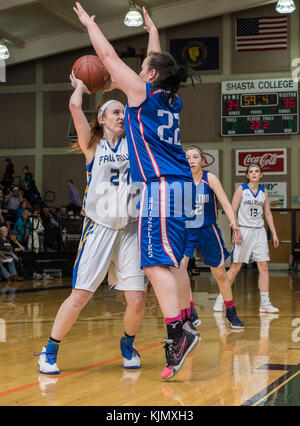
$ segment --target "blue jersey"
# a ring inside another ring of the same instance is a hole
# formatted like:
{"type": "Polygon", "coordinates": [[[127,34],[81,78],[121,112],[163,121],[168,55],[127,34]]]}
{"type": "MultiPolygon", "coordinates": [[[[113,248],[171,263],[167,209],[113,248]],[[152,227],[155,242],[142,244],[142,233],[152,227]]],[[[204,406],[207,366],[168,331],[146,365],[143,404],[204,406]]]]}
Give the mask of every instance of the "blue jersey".
{"type": "Polygon", "coordinates": [[[179,115],[182,108],[182,100],[176,95],[174,103],[168,101],[169,92],[160,89],[152,90],[150,83],[146,83],[146,99],[137,107],[132,107],[126,106],[125,115],[125,128],[128,144],[131,175],[133,182],[143,182],[156,181],[163,177],[171,177],[177,179],[188,181],[192,181],[192,174],[184,152],[180,142],[179,115]]]}
{"type": "Polygon", "coordinates": [[[196,194],[195,197],[195,210],[194,212],[195,216],[190,220],[186,220],[186,228],[194,228],[205,227],[216,223],[217,219],[217,199],[215,193],[209,185],[208,180],[208,171],[203,171],[203,174],[201,180],[195,187],[196,194]]]}

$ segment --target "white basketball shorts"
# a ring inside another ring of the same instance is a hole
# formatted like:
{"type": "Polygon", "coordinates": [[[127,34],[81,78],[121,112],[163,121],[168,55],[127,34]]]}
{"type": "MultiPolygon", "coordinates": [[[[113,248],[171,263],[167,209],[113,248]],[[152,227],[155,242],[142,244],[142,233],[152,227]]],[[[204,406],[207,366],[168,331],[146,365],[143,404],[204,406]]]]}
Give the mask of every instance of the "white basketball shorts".
{"type": "Polygon", "coordinates": [[[140,267],[140,257],[138,245],[137,226],[137,222],[129,224],[124,229],[112,229],[96,223],[87,217],[84,222],[82,234],[73,270],[73,280],[72,284],[74,289],[82,289],[95,292],[106,276],[108,271],[108,284],[119,290],[137,290],[144,291],[145,283],[145,277],[144,273],[140,267]]]}
{"type": "Polygon", "coordinates": [[[251,227],[246,227],[240,226],[241,235],[243,240],[241,246],[235,243],[233,248],[232,259],[232,263],[238,263],[240,262],[247,263],[254,261],[268,261],[270,260],[268,244],[266,231],[264,227],[257,228],[251,227]]]}

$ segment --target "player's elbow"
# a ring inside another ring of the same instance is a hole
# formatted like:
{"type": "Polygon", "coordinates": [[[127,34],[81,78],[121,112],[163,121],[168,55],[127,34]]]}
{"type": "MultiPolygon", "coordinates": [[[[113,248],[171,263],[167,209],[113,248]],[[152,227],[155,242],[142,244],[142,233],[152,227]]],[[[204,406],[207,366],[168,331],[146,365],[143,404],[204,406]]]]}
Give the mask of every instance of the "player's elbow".
{"type": "Polygon", "coordinates": [[[73,111],[81,108],[81,103],[76,101],[77,100],[70,100],[69,104],[69,108],[71,112],[73,111]]]}

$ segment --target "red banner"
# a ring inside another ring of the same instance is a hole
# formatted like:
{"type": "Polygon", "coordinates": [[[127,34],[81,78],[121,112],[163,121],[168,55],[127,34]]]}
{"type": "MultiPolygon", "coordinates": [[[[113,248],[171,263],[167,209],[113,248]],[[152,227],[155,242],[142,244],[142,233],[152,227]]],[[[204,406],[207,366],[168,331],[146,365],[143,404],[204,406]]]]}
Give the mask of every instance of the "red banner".
{"type": "Polygon", "coordinates": [[[281,149],[272,149],[240,150],[236,150],[236,176],[246,175],[248,165],[255,163],[260,165],[264,174],[283,175],[287,174],[287,152],[285,147],[281,149]]]}

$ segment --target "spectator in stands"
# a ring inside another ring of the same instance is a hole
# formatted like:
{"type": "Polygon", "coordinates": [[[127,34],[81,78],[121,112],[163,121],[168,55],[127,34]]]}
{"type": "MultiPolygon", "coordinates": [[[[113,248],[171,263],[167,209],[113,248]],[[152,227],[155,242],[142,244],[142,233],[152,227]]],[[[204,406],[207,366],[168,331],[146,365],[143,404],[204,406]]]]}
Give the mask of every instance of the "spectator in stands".
{"type": "Polygon", "coordinates": [[[13,230],[9,232],[9,237],[14,253],[18,256],[22,258],[22,262],[27,274],[28,278],[39,279],[45,279],[50,277],[46,274],[44,274],[42,268],[38,265],[36,254],[25,250],[24,246],[17,240],[17,232],[13,230]]]}
{"type": "Polygon", "coordinates": [[[18,209],[16,214],[17,218],[17,219],[22,216],[22,215],[24,211],[27,207],[27,204],[25,199],[23,199],[23,200],[20,204],[19,209],[18,209]]]}
{"type": "Polygon", "coordinates": [[[50,210],[50,206],[49,205],[45,203],[43,206],[41,216],[44,228],[44,249],[47,250],[51,249],[56,250],[58,249],[59,237],[59,224],[58,222],[53,215],[50,210]]]}
{"type": "Polygon", "coordinates": [[[7,206],[6,201],[5,203],[3,190],[4,189],[0,188],[0,212],[1,216],[0,218],[0,222],[4,224],[5,222],[6,224],[6,218],[8,213],[7,206]]]}
{"type": "Polygon", "coordinates": [[[10,158],[5,159],[6,165],[3,177],[2,182],[1,182],[4,188],[4,192],[7,193],[8,193],[13,183],[14,175],[14,166],[10,158]]]}
{"type": "Polygon", "coordinates": [[[14,223],[16,222],[17,218],[17,212],[23,199],[23,196],[21,192],[18,187],[14,187],[12,191],[10,191],[10,192],[6,199],[9,219],[10,220],[14,223]]]}
{"type": "Polygon", "coordinates": [[[27,243],[29,235],[28,223],[28,219],[30,215],[30,211],[27,209],[25,209],[20,217],[15,224],[14,228],[17,232],[17,237],[19,242],[24,245],[27,245],[27,243]]]}
{"type": "Polygon", "coordinates": [[[0,227],[6,225],[6,222],[2,213],[2,209],[0,207],[0,227]]]}
{"type": "Polygon", "coordinates": [[[57,217],[60,222],[63,219],[68,219],[69,217],[68,213],[67,212],[67,207],[65,206],[61,206],[58,212],[57,213],[57,217]]]}
{"type": "Polygon", "coordinates": [[[82,207],[82,200],[81,198],[78,190],[74,184],[72,180],[67,180],[68,191],[69,199],[69,203],[67,206],[67,210],[69,211],[73,211],[74,216],[75,215],[79,215],[82,207]]]}
{"type": "MultiPolygon", "coordinates": [[[[10,275],[13,280],[21,281],[25,279],[17,274],[17,268],[20,274],[22,270],[22,264],[19,259],[17,255],[13,251],[13,249],[9,239],[8,238],[8,229],[5,225],[0,228],[0,249],[2,256],[2,260],[7,261],[7,264],[10,275]],[[16,269],[16,265],[18,265],[17,267],[16,269]]],[[[9,278],[4,276],[5,279],[9,278]]],[[[3,273],[3,270],[0,271],[3,273]]]]}
{"type": "Polygon", "coordinates": [[[40,249],[40,246],[43,246],[44,236],[44,228],[41,217],[39,211],[40,210],[34,209],[31,216],[29,216],[28,221],[28,226],[29,236],[27,245],[29,250],[38,253],[40,249]],[[32,243],[33,240],[33,245],[32,243]]]}
{"type": "Polygon", "coordinates": [[[36,185],[35,181],[32,174],[29,171],[28,165],[23,168],[24,176],[24,180],[23,184],[24,192],[24,196],[29,202],[32,206],[37,203],[41,200],[41,197],[36,185]]]}

